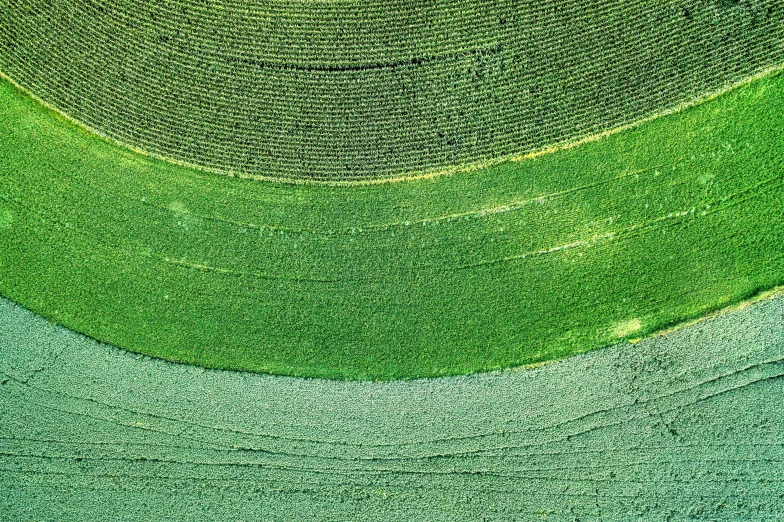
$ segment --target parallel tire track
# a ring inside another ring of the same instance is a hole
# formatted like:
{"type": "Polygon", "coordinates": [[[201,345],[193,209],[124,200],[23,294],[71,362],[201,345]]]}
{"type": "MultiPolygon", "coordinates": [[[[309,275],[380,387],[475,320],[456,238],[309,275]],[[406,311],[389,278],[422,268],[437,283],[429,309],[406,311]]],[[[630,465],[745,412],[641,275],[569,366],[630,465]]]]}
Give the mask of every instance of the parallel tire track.
{"type": "Polygon", "coordinates": [[[314,380],[206,370],[133,355],[52,325],[6,300],[0,301],[0,509],[14,520],[150,519],[391,520],[630,520],[773,520],[784,515],[784,414],[779,404],[784,387],[784,296],[777,296],[637,344],[622,344],[536,368],[457,377],[382,383],[314,380]]]}

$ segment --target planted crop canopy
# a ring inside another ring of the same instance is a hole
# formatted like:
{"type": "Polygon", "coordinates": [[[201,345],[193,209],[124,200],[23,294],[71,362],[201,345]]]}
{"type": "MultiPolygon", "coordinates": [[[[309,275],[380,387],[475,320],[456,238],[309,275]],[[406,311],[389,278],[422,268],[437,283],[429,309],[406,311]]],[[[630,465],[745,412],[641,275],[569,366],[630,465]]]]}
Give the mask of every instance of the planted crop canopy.
{"type": "Polygon", "coordinates": [[[594,134],[688,102],[784,59],[784,6],[779,0],[589,1],[448,0],[441,2],[390,0],[316,2],[304,1],[175,1],[3,0],[0,4],[0,70],[46,102],[102,134],[149,153],[219,172],[286,180],[366,180],[454,170],[494,162],[594,134]]]}
{"type": "Polygon", "coordinates": [[[466,2],[188,2],[0,0],[0,294],[76,331],[135,352],[211,367],[343,379],[393,379],[466,373],[546,361],[653,332],[784,283],[784,155],[784,4],[776,0],[466,2]]]}

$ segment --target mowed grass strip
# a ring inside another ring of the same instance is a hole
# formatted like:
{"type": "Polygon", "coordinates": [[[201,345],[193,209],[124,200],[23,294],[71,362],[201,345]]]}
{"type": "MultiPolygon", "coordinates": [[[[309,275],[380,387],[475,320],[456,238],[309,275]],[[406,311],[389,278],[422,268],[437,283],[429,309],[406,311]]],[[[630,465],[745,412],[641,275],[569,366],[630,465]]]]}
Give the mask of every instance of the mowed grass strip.
{"type": "Polygon", "coordinates": [[[323,180],[372,180],[454,169],[469,162],[483,163],[584,137],[671,109],[784,60],[784,4],[779,0],[603,0],[468,0],[367,0],[359,2],[202,1],[76,0],[0,0],[0,70],[53,106],[99,132],[145,151],[222,172],[278,179],[323,180]]]}
{"type": "Polygon", "coordinates": [[[550,360],[638,336],[703,313],[784,282],[784,76],[771,75],[688,110],[577,148],[475,172],[402,183],[347,187],[274,184],[211,175],[141,156],[106,142],[62,121],[3,82],[0,96],[0,293],[56,322],[130,350],[198,365],[303,376],[349,379],[392,379],[466,373],[550,360]]]}

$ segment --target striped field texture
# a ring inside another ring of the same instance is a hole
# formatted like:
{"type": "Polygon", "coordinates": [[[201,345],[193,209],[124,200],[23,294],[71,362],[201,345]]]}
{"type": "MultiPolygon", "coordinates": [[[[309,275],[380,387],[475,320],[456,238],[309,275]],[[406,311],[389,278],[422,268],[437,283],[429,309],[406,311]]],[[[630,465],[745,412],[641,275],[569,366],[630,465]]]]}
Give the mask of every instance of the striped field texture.
{"type": "Polygon", "coordinates": [[[13,521],[188,520],[438,520],[771,521],[784,519],[784,300],[779,296],[634,345],[625,343],[533,369],[391,383],[312,380],[200,369],[129,354],[55,326],[4,299],[0,303],[0,519],[13,521]]]}
{"type": "Polygon", "coordinates": [[[320,1],[161,0],[149,3],[136,0],[0,0],[0,70],[49,104],[103,134],[147,152],[218,171],[265,178],[319,180],[366,180],[453,169],[537,150],[558,142],[570,141],[673,108],[784,60],[784,3],[778,0],[443,0],[438,2],[402,0],[320,1]]]}

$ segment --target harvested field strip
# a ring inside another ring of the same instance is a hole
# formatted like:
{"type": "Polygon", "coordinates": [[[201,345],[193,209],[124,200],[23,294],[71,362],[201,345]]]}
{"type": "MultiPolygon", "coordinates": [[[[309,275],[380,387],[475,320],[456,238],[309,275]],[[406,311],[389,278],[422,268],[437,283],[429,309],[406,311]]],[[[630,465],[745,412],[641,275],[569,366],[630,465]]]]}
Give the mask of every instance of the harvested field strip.
{"type": "Polygon", "coordinates": [[[673,108],[784,61],[784,6],[777,0],[739,2],[690,0],[658,2],[616,0],[601,2],[582,0],[519,2],[512,0],[451,0],[436,3],[389,0],[366,2],[197,2],[113,0],[99,4],[85,0],[1,0],[0,5],[0,70],[45,101],[97,132],[148,153],[219,172],[291,180],[373,180],[444,170],[538,150],[551,144],[572,141],[673,108]]]}
{"type": "Polygon", "coordinates": [[[670,516],[701,520],[777,520],[784,517],[784,413],[779,405],[784,386],[784,296],[770,298],[633,345],[625,343],[536,368],[457,377],[384,383],[311,380],[199,369],[134,355],[55,326],[4,299],[0,301],[0,509],[14,520],[117,520],[347,519],[414,520],[546,519],[663,520],[670,516]]]}
{"type": "Polygon", "coordinates": [[[579,147],[469,173],[402,183],[345,187],[276,184],[216,176],[141,156],[106,142],[56,118],[4,81],[0,88],[0,160],[0,293],[60,324],[129,350],[205,366],[304,376],[357,379],[389,379],[467,373],[543,361],[602,346],[698,316],[784,282],[784,248],[781,243],[784,208],[784,75],[771,74],[692,108],[579,147]]]}

